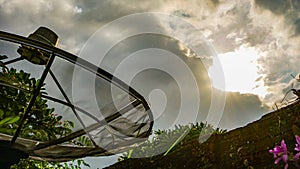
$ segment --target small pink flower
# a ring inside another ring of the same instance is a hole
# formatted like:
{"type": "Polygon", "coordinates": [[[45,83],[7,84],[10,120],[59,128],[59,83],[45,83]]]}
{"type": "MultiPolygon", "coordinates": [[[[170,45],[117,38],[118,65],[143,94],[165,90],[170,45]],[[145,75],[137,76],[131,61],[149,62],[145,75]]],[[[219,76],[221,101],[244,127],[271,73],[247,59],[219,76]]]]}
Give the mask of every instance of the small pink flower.
{"type": "Polygon", "coordinates": [[[275,148],[270,150],[269,149],[269,153],[272,153],[275,159],[276,158],[277,158],[274,163],[277,164],[282,160],[286,163],[285,168],[286,169],[288,168],[288,153],[286,145],[283,139],[281,142],[281,145],[279,146],[275,146],[275,148]]]}
{"type": "Polygon", "coordinates": [[[58,116],[58,114],[57,113],[53,113],[50,115],[54,116],[58,116]]]}
{"type": "Polygon", "coordinates": [[[296,140],[297,144],[296,142],[295,147],[296,145],[295,150],[299,152],[294,156],[294,160],[297,161],[299,159],[300,155],[300,137],[297,135],[295,135],[296,140]]]}
{"type": "Polygon", "coordinates": [[[296,151],[300,151],[300,137],[297,135],[295,135],[296,141],[297,143],[295,149],[296,151]]]}

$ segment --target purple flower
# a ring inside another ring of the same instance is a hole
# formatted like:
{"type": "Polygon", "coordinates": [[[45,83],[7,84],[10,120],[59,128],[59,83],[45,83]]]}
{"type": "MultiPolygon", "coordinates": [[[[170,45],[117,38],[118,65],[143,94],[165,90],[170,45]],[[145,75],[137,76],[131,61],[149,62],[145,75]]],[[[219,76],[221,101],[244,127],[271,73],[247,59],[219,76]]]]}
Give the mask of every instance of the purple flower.
{"type": "Polygon", "coordinates": [[[295,135],[296,141],[297,143],[295,149],[296,151],[300,151],[300,137],[297,135],[295,135]]]}
{"type": "Polygon", "coordinates": [[[295,135],[296,140],[297,144],[296,145],[295,150],[299,152],[294,156],[294,160],[297,161],[299,159],[300,155],[300,137],[297,135],[295,135]]]}
{"type": "Polygon", "coordinates": [[[274,158],[277,158],[274,163],[277,164],[282,160],[286,163],[285,168],[286,169],[288,168],[288,156],[287,152],[288,153],[286,145],[283,139],[281,142],[281,145],[279,146],[274,146],[276,147],[272,150],[273,149],[269,150],[269,153],[272,153],[274,156],[274,158]]]}

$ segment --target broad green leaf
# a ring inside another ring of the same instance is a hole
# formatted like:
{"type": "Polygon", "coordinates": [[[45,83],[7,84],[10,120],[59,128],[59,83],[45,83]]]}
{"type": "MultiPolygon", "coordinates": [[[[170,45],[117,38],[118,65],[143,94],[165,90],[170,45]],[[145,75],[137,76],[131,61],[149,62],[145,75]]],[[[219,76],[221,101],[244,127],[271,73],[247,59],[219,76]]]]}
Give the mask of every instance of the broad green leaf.
{"type": "Polygon", "coordinates": [[[7,124],[11,124],[16,122],[21,118],[18,116],[10,116],[12,117],[7,117],[0,121],[0,126],[7,124]]]}
{"type": "Polygon", "coordinates": [[[6,134],[13,135],[14,134],[16,129],[6,128],[0,128],[0,133],[5,133],[6,134]]]}
{"type": "Polygon", "coordinates": [[[4,114],[4,111],[0,109],[0,118],[2,118],[4,114]]]}

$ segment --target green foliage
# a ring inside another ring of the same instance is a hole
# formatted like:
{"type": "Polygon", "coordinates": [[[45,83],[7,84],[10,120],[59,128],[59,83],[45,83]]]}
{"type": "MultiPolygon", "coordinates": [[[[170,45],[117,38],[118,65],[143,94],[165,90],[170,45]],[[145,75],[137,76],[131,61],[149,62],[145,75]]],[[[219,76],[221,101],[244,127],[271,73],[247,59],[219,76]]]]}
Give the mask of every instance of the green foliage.
{"type": "Polygon", "coordinates": [[[176,125],[174,130],[160,130],[154,131],[154,136],[151,141],[149,140],[138,146],[124,153],[119,157],[119,161],[125,160],[130,158],[133,157],[151,157],[154,155],[158,155],[162,153],[161,150],[165,150],[167,151],[162,154],[166,155],[179,149],[186,144],[196,139],[197,140],[197,142],[200,135],[205,135],[215,133],[223,133],[227,132],[224,130],[218,129],[220,128],[215,129],[210,125],[206,123],[199,123],[187,125],[181,126],[183,125],[176,125]]]}
{"type": "Polygon", "coordinates": [[[83,166],[91,168],[90,167],[90,165],[85,162],[85,161],[81,159],[77,160],[67,163],[52,162],[38,161],[33,160],[29,159],[22,159],[19,163],[19,164],[11,166],[11,169],[81,169],[83,166]]]}
{"type": "MultiPolygon", "coordinates": [[[[0,133],[3,133],[13,135],[20,123],[20,119],[24,114],[25,109],[30,101],[32,92],[40,81],[30,77],[30,75],[22,70],[18,71],[12,68],[10,69],[0,64],[2,68],[0,72],[0,133]]],[[[53,108],[49,108],[46,100],[41,97],[41,94],[47,94],[43,87],[38,97],[37,97],[33,107],[28,116],[20,134],[21,137],[34,140],[45,141],[53,140],[71,133],[74,123],[71,121],[61,121],[63,117],[55,113],[53,108]]],[[[71,162],[65,163],[54,162],[38,161],[30,159],[21,159],[19,163],[10,167],[14,169],[81,169],[82,166],[91,167],[83,160],[76,160],[71,162]]],[[[90,141],[84,136],[78,137],[78,144],[87,146],[91,145],[90,141]]],[[[0,56],[0,60],[6,58],[1,56],[0,56]]]]}
{"type": "Polygon", "coordinates": [[[75,145],[82,146],[92,146],[93,145],[92,142],[88,136],[82,135],[84,136],[81,136],[73,140],[72,139],[72,143],[75,145]]]}
{"type": "MultiPolygon", "coordinates": [[[[0,132],[3,133],[13,135],[15,131],[18,127],[20,122],[20,118],[24,115],[25,108],[26,108],[31,98],[31,94],[35,89],[35,87],[40,81],[33,78],[30,78],[30,74],[23,71],[18,71],[14,68],[9,69],[4,66],[0,72],[0,84],[1,82],[0,91],[0,132]]],[[[36,140],[43,141],[47,141],[55,139],[66,135],[71,132],[71,128],[73,127],[73,122],[69,121],[61,121],[62,117],[54,113],[54,109],[48,107],[47,100],[43,99],[40,94],[36,99],[36,101],[33,107],[28,116],[20,134],[21,137],[36,140]]],[[[45,93],[43,88],[41,92],[45,93]]]]}

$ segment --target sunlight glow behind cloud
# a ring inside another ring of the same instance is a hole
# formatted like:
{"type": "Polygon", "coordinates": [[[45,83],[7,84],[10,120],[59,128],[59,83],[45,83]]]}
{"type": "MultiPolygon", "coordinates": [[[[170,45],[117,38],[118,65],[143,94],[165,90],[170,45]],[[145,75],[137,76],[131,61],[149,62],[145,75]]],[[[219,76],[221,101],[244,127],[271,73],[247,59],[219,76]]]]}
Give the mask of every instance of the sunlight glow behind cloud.
{"type": "MultiPolygon", "coordinates": [[[[266,89],[263,85],[262,81],[256,79],[260,79],[260,75],[258,73],[257,60],[260,56],[259,52],[253,47],[240,46],[241,47],[232,52],[228,52],[219,54],[218,58],[222,66],[225,78],[225,91],[237,92],[244,93],[250,93],[259,95],[260,97],[264,97],[266,94],[266,89]]],[[[213,79],[213,86],[221,90],[224,90],[219,85],[218,79],[213,79]]],[[[209,70],[210,75],[215,75],[215,69],[214,64],[209,70]]],[[[216,74],[214,77],[218,77],[216,74]]]]}

